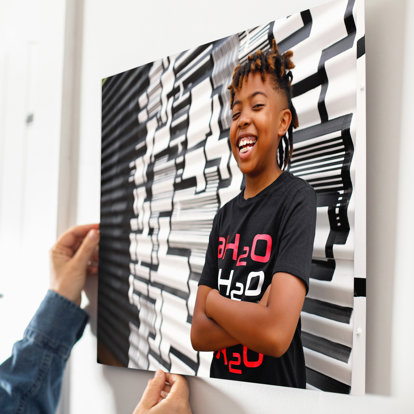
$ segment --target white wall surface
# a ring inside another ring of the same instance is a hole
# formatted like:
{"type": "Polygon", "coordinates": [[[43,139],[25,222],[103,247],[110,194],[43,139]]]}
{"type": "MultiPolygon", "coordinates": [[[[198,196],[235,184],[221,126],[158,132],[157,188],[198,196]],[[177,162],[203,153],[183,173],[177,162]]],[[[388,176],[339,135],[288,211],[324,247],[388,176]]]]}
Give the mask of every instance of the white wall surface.
{"type": "Polygon", "coordinates": [[[56,239],[58,195],[59,157],[62,98],[62,74],[63,68],[65,4],[63,0],[1,0],[0,5],[0,292],[3,296],[0,300],[0,362],[10,354],[13,342],[22,336],[25,327],[45,294],[49,279],[48,250],[56,239]],[[27,122],[29,115],[32,120],[27,122]]]}
{"type": "MultiPolygon", "coordinates": [[[[413,203],[411,157],[414,152],[410,120],[414,109],[412,77],[414,70],[413,36],[414,4],[409,0],[366,0],[367,95],[367,374],[366,387],[368,395],[359,397],[208,379],[189,378],[192,406],[195,414],[226,413],[314,412],[322,413],[341,412],[410,412],[414,407],[414,400],[412,396],[414,359],[411,349],[414,338],[411,300],[414,284],[411,257],[414,247],[412,236],[414,229],[411,211],[413,203]]],[[[189,0],[140,2],[129,0],[89,0],[84,3],[80,107],[80,135],[78,209],[77,222],[99,221],[100,117],[100,79],[145,63],[309,7],[324,3],[319,0],[293,0],[289,2],[262,1],[254,3],[243,0],[195,2],[189,0]]],[[[88,330],[73,352],[69,385],[64,407],[71,413],[126,413],[132,410],[149,377],[149,373],[96,365],[96,337],[88,330]]],[[[92,304],[92,325],[96,317],[96,308],[92,304]]]]}

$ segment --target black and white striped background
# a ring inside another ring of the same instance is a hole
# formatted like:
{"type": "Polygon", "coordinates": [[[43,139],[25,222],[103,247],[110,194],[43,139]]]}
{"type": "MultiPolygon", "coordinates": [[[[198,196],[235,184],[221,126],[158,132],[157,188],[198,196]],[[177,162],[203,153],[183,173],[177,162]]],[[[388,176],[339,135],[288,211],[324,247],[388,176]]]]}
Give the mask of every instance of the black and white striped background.
{"type": "MultiPolygon", "coordinates": [[[[213,218],[218,209],[240,191],[242,177],[232,157],[228,140],[230,121],[229,98],[227,89],[234,66],[258,48],[268,49],[274,36],[281,52],[292,49],[294,54],[293,102],[298,112],[300,125],[294,134],[294,153],[290,171],[308,181],[317,191],[318,211],[310,290],[302,312],[302,335],[306,358],[308,387],[346,393],[353,392],[353,376],[364,374],[364,367],[353,364],[357,353],[365,350],[353,347],[355,332],[355,312],[363,312],[364,304],[358,311],[354,305],[354,296],[365,299],[365,274],[356,275],[354,258],[355,236],[355,174],[366,165],[356,165],[354,158],[355,141],[365,138],[357,133],[357,67],[365,62],[363,22],[358,26],[355,0],[337,0],[331,3],[162,59],[106,79],[102,91],[101,235],[98,317],[98,341],[121,364],[130,367],[154,370],[159,367],[178,373],[207,376],[211,354],[194,352],[190,343],[190,330],[195,297],[213,218]]],[[[100,362],[110,362],[100,353],[100,362]]]]}

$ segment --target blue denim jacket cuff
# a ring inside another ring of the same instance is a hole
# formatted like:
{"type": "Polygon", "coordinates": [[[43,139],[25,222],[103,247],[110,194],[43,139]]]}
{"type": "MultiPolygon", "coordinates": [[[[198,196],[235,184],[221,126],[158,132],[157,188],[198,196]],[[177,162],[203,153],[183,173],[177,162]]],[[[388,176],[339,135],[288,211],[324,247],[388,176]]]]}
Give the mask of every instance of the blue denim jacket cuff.
{"type": "Polygon", "coordinates": [[[37,311],[25,331],[24,336],[63,358],[65,361],[69,357],[72,347],[82,335],[88,320],[88,314],[74,303],[62,296],[49,289],[46,295],[37,311]]]}

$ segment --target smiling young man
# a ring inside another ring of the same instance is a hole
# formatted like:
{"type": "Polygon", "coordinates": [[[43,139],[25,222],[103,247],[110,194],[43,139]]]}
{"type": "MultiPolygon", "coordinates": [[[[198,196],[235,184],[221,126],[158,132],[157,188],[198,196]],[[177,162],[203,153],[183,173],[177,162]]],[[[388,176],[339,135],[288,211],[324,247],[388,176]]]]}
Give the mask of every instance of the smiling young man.
{"type": "Polygon", "coordinates": [[[263,82],[261,74],[256,72],[249,75],[243,81],[243,86],[236,91],[232,109],[232,121],[230,129],[230,139],[233,155],[241,171],[245,175],[246,185],[244,193],[245,199],[254,196],[278,178],[282,171],[276,161],[277,157],[277,151],[281,137],[285,134],[291,122],[292,118],[284,92],[274,87],[274,82],[269,75],[265,75],[263,82]]]}
{"type": "Polygon", "coordinates": [[[291,101],[292,53],[279,54],[274,41],[272,49],[265,53],[258,51],[244,64],[235,68],[230,88],[232,116],[230,139],[233,155],[245,178],[246,185],[243,191],[219,210],[214,220],[203,270],[199,284],[191,329],[191,338],[194,349],[202,351],[215,351],[211,364],[210,375],[214,377],[305,388],[306,383],[305,366],[300,334],[300,314],[308,287],[316,219],[316,198],[312,187],[304,181],[283,170],[288,166],[292,152],[292,129],[298,125],[297,116],[291,101]]]}

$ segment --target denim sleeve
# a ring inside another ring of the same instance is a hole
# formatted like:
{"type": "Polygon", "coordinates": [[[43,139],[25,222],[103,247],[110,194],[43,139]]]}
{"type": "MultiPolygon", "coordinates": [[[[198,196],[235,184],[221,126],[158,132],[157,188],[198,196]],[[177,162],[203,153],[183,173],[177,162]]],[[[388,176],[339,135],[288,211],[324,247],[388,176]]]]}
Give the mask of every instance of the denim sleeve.
{"type": "Polygon", "coordinates": [[[82,335],[88,318],[86,312],[72,302],[54,292],[49,290],[25,331],[23,339],[14,344],[11,357],[4,361],[0,368],[0,410],[2,414],[39,413],[45,414],[55,413],[59,399],[64,367],[73,346],[82,335]]]}

